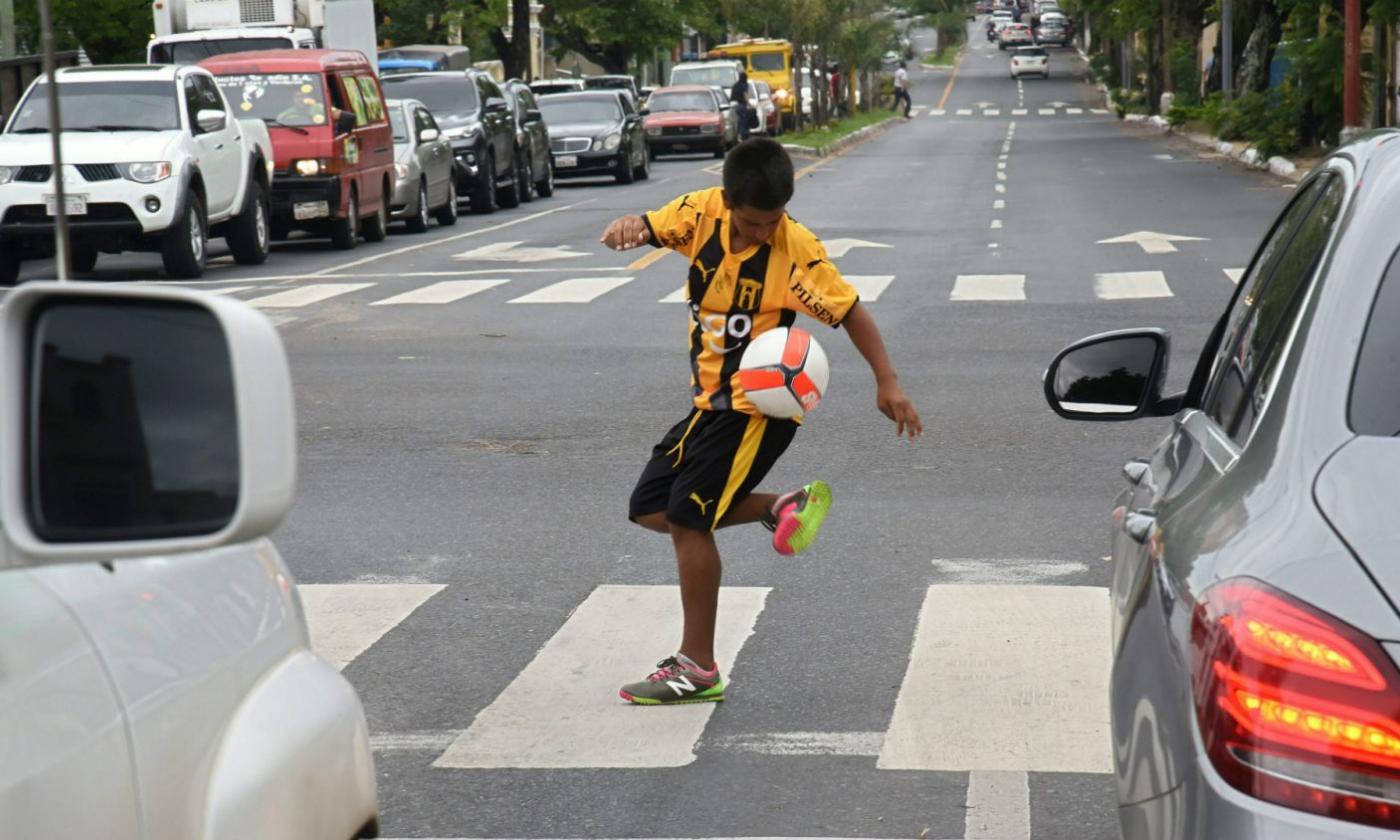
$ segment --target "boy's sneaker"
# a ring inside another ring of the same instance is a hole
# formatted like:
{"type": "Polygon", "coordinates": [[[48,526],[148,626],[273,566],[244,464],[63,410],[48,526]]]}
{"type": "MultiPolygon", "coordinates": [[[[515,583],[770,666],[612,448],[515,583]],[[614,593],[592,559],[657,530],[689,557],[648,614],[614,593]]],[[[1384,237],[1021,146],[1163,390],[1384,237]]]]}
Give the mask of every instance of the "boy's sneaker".
{"type": "Polygon", "coordinates": [[[778,553],[789,556],[803,552],[813,544],[831,507],[833,500],[830,488],[824,481],[814,481],[797,490],[779,497],[774,504],[772,510],[775,523],[773,541],[773,546],[778,553]]]}
{"type": "Polygon", "coordinates": [[[623,686],[619,692],[621,698],[631,703],[641,705],[672,705],[723,701],[725,686],[717,667],[708,674],[683,664],[677,657],[669,657],[658,663],[658,669],[645,680],[623,686]]]}

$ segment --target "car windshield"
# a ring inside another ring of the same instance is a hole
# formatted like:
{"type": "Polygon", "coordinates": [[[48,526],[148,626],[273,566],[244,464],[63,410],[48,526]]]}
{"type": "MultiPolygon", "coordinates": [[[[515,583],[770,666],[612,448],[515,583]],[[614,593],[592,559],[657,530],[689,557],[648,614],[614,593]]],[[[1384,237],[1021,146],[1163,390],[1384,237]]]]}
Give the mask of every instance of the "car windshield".
{"type": "Polygon", "coordinates": [[[238,38],[172,42],[153,45],[150,50],[151,63],[165,64],[178,63],[195,63],[212,56],[236,52],[294,48],[296,46],[290,38],[282,37],[263,38],[238,38]]]}
{"type": "Polygon", "coordinates": [[[584,84],[586,88],[595,89],[621,89],[630,90],[632,86],[631,80],[626,78],[598,77],[584,79],[584,84]]]}
{"type": "Polygon", "coordinates": [[[403,108],[399,107],[390,107],[389,112],[393,142],[398,143],[409,143],[409,135],[405,120],[403,108]]]}
{"type": "Polygon", "coordinates": [[[738,81],[738,72],[732,64],[700,67],[678,67],[673,70],[671,80],[673,84],[695,84],[721,86],[726,88],[730,87],[738,81]]]}
{"type": "Polygon", "coordinates": [[[705,92],[695,91],[689,92],[657,93],[648,100],[648,108],[652,113],[671,111],[716,111],[713,96],[705,92]]]}
{"type": "Polygon", "coordinates": [[[621,120],[621,109],[615,99],[590,98],[582,99],[553,99],[546,97],[539,100],[539,106],[547,122],[560,124],[598,122],[611,122],[621,120]]]}
{"type": "Polygon", "coordinates": [[[752,70],[756,72],[764,72],[783,71],[785,64],[783,53],[754,53],[749,56],[749,63],[752,70]]]}
{"type": "Polygon", "coordinates": [[[279,74],[247,74],[219,76],[215,79],[237,117],[256,118],[282,125],[300,127],[326,124],[327,120],[322,83],[319,75],[310,73],[283,73],[279,74]]]}
{"type": "MultiPolygon", "coordinates": [[[[60,115],[64,131],[100,131],[123,130],[162,131],[180,129],[178,90],[173,80],[153,81],[130,81],[74,82],[65,80],[60,83],[60,115]]],[[[41,83],[32,88],[9,127],[9,133],[46,133],[48,129],[48,112],[49,84],[41,83]]]]}
{"type": "Polygon", "coordinates": [[[546,95],[569,92],[577,92],[580,88],[572,83],[557,83],[553,84],[545,83],[535,83],[530,86],[532,90],[538,95],[546,95]]]}
{"type": "Polygon", "coordinates": [[[440,126],[446,128],[462,125],[475,119],[479,108],[476,87],[468,77],[455,75],[444,77],[396,77],[381,80],[387,97],[416,99],[424,103],[431,112],[440,126]]]}

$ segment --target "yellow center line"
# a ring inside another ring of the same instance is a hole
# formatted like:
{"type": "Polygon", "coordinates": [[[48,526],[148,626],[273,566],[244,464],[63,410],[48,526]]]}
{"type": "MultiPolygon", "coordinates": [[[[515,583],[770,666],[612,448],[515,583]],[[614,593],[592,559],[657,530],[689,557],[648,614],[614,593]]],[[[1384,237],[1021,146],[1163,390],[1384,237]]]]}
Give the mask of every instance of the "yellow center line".
{"type": "Polygon", "coordinates": [[[668,254],[672,252],[670,248],[658,248],[639,258],[627,266],[627,270],[636,271],[644,269],[657,262],[668,254]]]}
{"type": "Polygon", "coordinates": [[[945,109],[946,103],[951,93],[961,65],[962,60],[967,53],[967,49],[965,46],[956,59],[953,71],[947,84],[937,107],[938,111],[945,109]]]}

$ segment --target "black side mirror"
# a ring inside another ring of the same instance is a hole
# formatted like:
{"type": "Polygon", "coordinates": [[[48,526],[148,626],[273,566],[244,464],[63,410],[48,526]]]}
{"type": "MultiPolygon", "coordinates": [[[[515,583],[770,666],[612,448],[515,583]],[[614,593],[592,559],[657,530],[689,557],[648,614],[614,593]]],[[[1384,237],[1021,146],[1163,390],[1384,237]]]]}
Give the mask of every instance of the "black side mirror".
{"type": "Polygon", "coordinates": [[[485,110],[488,112],[503,112],[507,110],[507,103],[504,98],[494,97],[490,97],[485,100],[485,110]]]}
{"type": "Polygon", "coordinates": [[[544,118],[541,111],[537,109],[530,109],[526,111],[524,122],[529,123],[542,122],[544,118]]]}
{"type": "Polygon", "coordinates": [[[1163,401],[1161,394],[1166,375],[1170,344],[1169,334],[1159,328],[1111,332],[1085,338],[1060,351],[1047,369],[1043,382],[1046,400],[1057,414],[1068,419],[1099,421],[1121,421],[1173,413],[1178,401],[1163,401]]]}
{"type": "Polygon", "coordinates": [[[356,126],[356,118],[353,112],[347,111],[340,111],[335,118],[335,130],[337,134],[346,134],[352,132],[356,126]]]}

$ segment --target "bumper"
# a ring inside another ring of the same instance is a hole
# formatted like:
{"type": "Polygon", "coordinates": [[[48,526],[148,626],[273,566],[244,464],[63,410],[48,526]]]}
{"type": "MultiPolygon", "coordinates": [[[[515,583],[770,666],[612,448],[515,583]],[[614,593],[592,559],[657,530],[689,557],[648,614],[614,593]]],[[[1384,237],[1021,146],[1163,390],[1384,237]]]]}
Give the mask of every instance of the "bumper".
{"type": "Polygon", "coordinates": [[[482,157],[483,151],[472,145],[453,146],[454,172],[458,193],[464,197],[474,191],[479,185],[483,176],[482,157]]]}
{"type": "Polygon", "coordinates": [[[582,176],[615,174],[620,171],[621,156],[618,150],[611,151],[589,152],[573,154],[562,154],[552,153],[555,178],[562,178],[582,176]],[[572,157],[573,163],[568,163],[572,157]]]}
{"type": "MultiPolygon", "coordinates": [[[[68,216],[70,229],[75,237],[123,237],[159,234],[173,225],[184,181],[176,176],[153,184],[141,184],[123,179],[95,182],[77,182],[64,184],[67,195],[87,196],[87,214],[68,216]],[[160,204],[154,213],[146,209],[147,199],[153,199],[160,204]]],[[[53,236],[55,219],[46,214],[44,196],[55,193],[53,182],[42,183],[13,182],[0,188],[0,239],[21,239],[53,236]]]]}
{"type": "Polygon", "coordinates": [[[394,219],[401,219],[410,218],[418,213],[418,191],[421,181],[418,177],[397,182],[394,190],[390,215],[394,219]]]}
{"type": "Polygon", "coordinates": [[[724,143],[724,136],[717,134],[708,135],[699,134],[691,135],[648,137],[647,142],[650,148],[658,153],[675,153],[708,152],[722,147],[724,143]]]}
{"type": "Polygon", "coordinates": [[[341,182],[339,177],[333,176],[305,177],[278,173],[273,180],[271,202],[273,223],[279,226],[295,227],[339,217],[342,213],[341,200],[341,182]],[[303,218],[297,219],[299,206],[303,218]]]}

